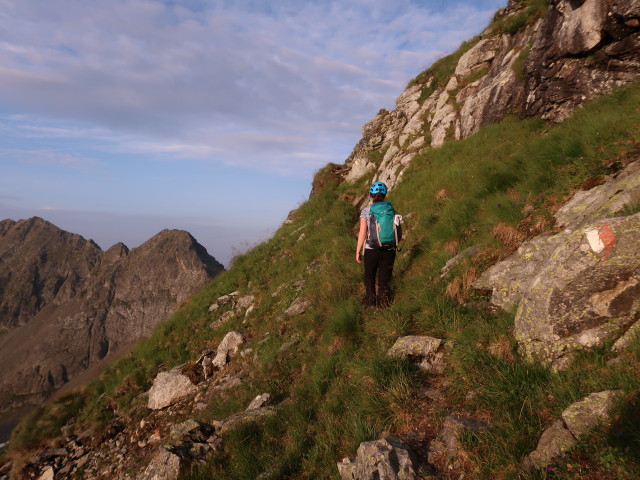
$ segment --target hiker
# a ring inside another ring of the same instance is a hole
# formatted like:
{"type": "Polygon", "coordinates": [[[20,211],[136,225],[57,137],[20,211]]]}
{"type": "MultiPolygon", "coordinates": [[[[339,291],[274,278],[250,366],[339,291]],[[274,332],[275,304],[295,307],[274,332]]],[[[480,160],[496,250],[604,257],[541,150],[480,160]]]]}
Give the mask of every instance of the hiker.
{"type": "Polygon", "coordinates": [[[360,223],[356,253],[356,261],[362,264],[364,258],[365,295],[364,302],[365,306],[376,306],[385,307],[389,305],[391,300],[390,284],[397,245],[401,237],[400,222],[403,218],[395,212],[391,203],[385,201],[388,187],[382,182],[374,182],[369,189],[371,204],[361,210],[360,223]],[[377,278],[377,294],[376,291],[376,276],[377,278]]]}

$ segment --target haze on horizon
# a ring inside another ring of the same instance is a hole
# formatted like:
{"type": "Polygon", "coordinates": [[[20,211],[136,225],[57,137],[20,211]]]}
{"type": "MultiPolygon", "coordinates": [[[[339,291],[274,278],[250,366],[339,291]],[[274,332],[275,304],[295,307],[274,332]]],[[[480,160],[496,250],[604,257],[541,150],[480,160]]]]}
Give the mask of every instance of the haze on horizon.
{"type": "Polygon", "coordinates": [[[391,109],[408,81],[440,57],[455,50],[461,42],[480,32],[506,0],[399,0],[392,3],[379,0],[333,1],[175,0],[49,0],[0,0],[0,219],[39,216],[64,229],[94,239],[104,250],[120,240],[132,249],[164,228],[186,229],[227,267],[232,255],[270,236],[290,211],[307,198],[313,173],[328,162],[343,163],[360,137],[362,126],[382,108],[391,109]]]}

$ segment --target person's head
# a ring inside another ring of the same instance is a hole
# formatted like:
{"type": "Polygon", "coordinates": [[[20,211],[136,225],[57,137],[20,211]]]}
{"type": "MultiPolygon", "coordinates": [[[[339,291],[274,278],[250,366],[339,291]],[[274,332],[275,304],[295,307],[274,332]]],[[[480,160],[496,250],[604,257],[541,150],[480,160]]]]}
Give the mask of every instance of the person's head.
{"type": "Polygon", "coordinates": [[[378,202],[383,201],[387,193],[387,189],[386,185],[382,182],[374,182],[369,189],[370,197],[374,203],[378,202]]]}

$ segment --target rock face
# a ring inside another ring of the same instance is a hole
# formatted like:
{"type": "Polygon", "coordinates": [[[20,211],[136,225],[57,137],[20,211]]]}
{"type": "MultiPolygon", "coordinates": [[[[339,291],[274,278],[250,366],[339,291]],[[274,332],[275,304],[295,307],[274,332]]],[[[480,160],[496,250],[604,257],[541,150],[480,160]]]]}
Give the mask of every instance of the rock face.
{"type": "MultiPolygon", "coordinates": [[[[391,189],[397,183],[406,167],[419,152],[429,147],[438,147],[448,139],[461,139],[475,133],[483,126],[501,119],[508,113],[516,112],[522,116],[536,116],[555,121],[562,121],[584,102],[631,82],[640,75],[640,6],[636,0],[588,0],[584,1],[559,0],[552,2],[543,16],[514,34],[502,34],[495,25],[488,27],[461,57],[447,78],[436,85],[437,78],[427,71],[410,84],[400,96],[393,111],[381,110],[376,117],[363,127],[361,139],[338,174],[353,182],[365,176],[385,182],[391,189]]],[[[506,8],[498,12],[496,19],[506,22],[523,13],[526,6],[521,1],[511,0],[506,8]]]]}
{"type": "Polygon", "coordinates": [[[489,268],[474,284],[476,288],[492,291],[492,302],[506,309],[517,307],[515,326],[515,334],[526,356],[561,369],[566,367],[577,350],[602,345],[606,341],[619,338],[640,320],[640,245],[637,241],[640,235],[640,214],[622,216],[624,209],[640,196],[640,161],[634,161],[617,175],[607,178],[603,184],[587,191],[579,192],[556,213],[556,222],[564,228],[559,234],[538,237],[524,243],[513,256],[489,268]]]}
{"type": "Polygon", "coordinates": [[[0,360],[4,366],[0,372],[0,390],[16,394],[42,394],[60,387],[76,375],[107,356],[113,355],[138,339],[149,334],[157,324],[169,316],[193,293],[224,268],[186,231],[164,230],[140,246],[130,251],[121,243],[104,252],[93,242],[62,230],[36,216],[28,220],[0,222],[0,328],[6,332],[0,338],[0,360]]]}

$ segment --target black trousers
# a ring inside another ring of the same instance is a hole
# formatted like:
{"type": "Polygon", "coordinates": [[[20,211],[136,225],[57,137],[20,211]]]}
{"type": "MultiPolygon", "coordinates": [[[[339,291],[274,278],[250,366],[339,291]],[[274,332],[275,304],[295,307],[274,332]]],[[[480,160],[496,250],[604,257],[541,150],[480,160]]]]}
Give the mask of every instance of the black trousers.
{"type": "Polygon", "coordinates": [[[390,283],[392,275],[393,266],[396,255],[396,250],[369,249],[365,249],[364,260],[365,296],[364,303],[368,306],[388,306],[391,300],[390,283]],[[377,279],[377,294],[376,291],[376,277],[377,279]]]}

